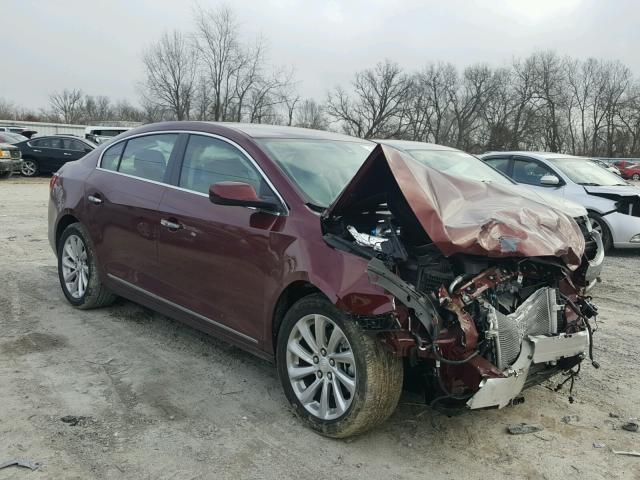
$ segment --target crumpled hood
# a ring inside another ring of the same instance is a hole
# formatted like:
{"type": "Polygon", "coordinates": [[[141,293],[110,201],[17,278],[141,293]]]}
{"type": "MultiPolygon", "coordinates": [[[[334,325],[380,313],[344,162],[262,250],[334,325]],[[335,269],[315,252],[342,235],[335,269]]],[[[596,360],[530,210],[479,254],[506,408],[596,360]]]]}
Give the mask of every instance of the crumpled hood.
{"type": "Polygon", "coordinates": [[[585,186],[583,187],[587,193],[600,196],[640,196],[640,188],[632,185],[622,185],[618,186],[585,186]]]}
{"type": "Polygon", "coordinates": [[[398,189],[418,223],[445,256],[461,253],[493,257],[511,257],[554,256],[560,258],[572,271],[580,265],[585,246],[583,234],[571,216],[544,203],[516,193],[512,186],[478,182],[448,175],[426,166],[392,147],[378,144],[355,176],[323,215],[324,219],[337,217],[360,211],[370,198],[383,196],[398,189]]]}

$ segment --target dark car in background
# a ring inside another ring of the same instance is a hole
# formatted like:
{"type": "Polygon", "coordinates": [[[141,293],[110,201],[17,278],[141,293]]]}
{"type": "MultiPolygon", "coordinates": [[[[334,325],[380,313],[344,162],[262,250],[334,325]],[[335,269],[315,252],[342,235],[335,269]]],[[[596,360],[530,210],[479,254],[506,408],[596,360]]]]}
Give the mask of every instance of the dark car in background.
{"type": "Polygon", "coordinates": [[[117,294],[221,337],[261,357],[274,361],[285,393],[297,414],[313,429],[332,438],[358,434],[384,421],[395,409],[402,390],[405,366],[415,372],[431,404],[474,408],[505,407],[529,387],[561,372],[576,372],[592,345],[590,325],[596,310],[585,293],[589,268],[583,232],[571,216],[538,200],[516,194],[511,183],[482,182],[441,172],[393,147],[334,133],[281,126],[194,122],[170,122],[137,127],[74,162],[66,163],[50,180],[49,241],[58,258],[59,281],[66,299],[76,308],[87,309],[110,305],[117,294]]]}
{"type": "Polygon", "coordinates": [[[22,153],[22,174],[28,177],[32,177],[42,173],[51,173],[56,171],[67,162],[74,161],[79,159],[96,148],[96,145],[87,140],[72,136],[57,135],[53,136],[48,136],[38,137],[20,142],[15,145],[19,148],[22,153]]]}

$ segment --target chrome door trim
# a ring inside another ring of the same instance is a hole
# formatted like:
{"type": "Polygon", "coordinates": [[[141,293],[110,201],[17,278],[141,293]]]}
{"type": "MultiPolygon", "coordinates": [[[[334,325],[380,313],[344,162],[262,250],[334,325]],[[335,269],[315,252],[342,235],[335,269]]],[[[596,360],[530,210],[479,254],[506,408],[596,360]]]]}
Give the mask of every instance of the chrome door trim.
{"type": "Polygon", "coordinates": [[[231,140],[220,135],[206,132],[187,130],[162,130],[131,135],[112,143],[100,153],[96,168],[98,170],[109,172],[152,183],[163,185],[167,187],[207,197],[209,196],[200,192],[161,182],[154,181],[112,170],[102,168],[101,165],[103,156],[106,151],[118,144],[129,140],[133,138],[162,134],[180,134],[182,133],[212,137],[227,143],[238,149],[251,163],[275,194],[280,202],[285,213],[280,215],[287,216],[289,213],[289,208],[280,193],[273,184],[262,169],[250,154],[238,144],[231,140]]]}
{"type": "Polygon", "coordinates": [[[198,318],[217,327],[249,341],[258,345],[258,340],[240,332],[228,326],[211,319],[189,309],[166,299],[129,282],[111,274],[107,274],[108,277],[128,287],[153,299],[164,303],[183,312],[198,318]]]}

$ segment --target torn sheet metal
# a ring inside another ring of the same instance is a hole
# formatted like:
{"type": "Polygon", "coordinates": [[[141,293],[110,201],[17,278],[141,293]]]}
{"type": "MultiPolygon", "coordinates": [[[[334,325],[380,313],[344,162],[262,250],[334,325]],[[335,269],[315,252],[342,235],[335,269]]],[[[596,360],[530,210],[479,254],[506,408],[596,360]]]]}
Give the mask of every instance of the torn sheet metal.
{"type": "Polygon", "coordinates": [[[494,257],[524,257],[551,256],[560,258],[570,269],[575,270],[580,265],[585,246],[584,238],[579,227],[570,216],[545,204],[520,195],[515,187],[475,181],[448,175],[431,168],[388,146],[378,144],[355,176],[332,205],[324,213],[324,218],[337,217],[361,212],[379,203],[385,196],[393,213],[408,217],[408,224],[412,223],[423,230],[445,256],[461,253],[494,257]]]}

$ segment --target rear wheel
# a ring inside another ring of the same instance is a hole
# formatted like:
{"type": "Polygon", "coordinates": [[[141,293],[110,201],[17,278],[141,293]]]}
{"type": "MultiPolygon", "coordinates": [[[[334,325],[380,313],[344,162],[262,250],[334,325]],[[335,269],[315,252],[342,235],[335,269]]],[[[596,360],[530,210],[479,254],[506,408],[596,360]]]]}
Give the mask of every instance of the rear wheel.
{"type": "Polygon", "coordinates": [[[39,172],[39,165],[35,160],[31,159],[23,159],[21,170],[22,175],[28,177],[32,177],[36,176],[39,172]]]}
{"type": "Polygon", "coordinates": [[[596,231],[601,234],[603,246],[606,252],[612,249],[613,243],[611,232],[601,216],[594,212],[589,212],[588,214],[592,229],[596,231]]]}
{"type": "Polygon", "coordinates": [[[401,394],[403,377],[402,359],[391,356],[374,336],[369,335],[321,295],[311,295],[296,302],[286,315],[279,332],[277,344],[277,358],[278,372],[286,395],[299,417],[311,428],[327,436],[341,438],[361,433],[383,422],[394,410],[401,394]]]}
{"type": "Polygon", "coordinates": [[[636,181],[640,180],[640,175],[639,173],[635,173],[632,175],[632,179],[636,181]]]}
{"type": "Polygon", "coordinates": [[[66,227],[62,234],[58,246],[58,273],[61,286],[67,300],[73,305],[81,309],[90,309],[109,305],[115,300],[116,296],[106,289],[99,278],[99,268],[92,243],[86,230],[80,223],[75,223],[66,227]]]}

